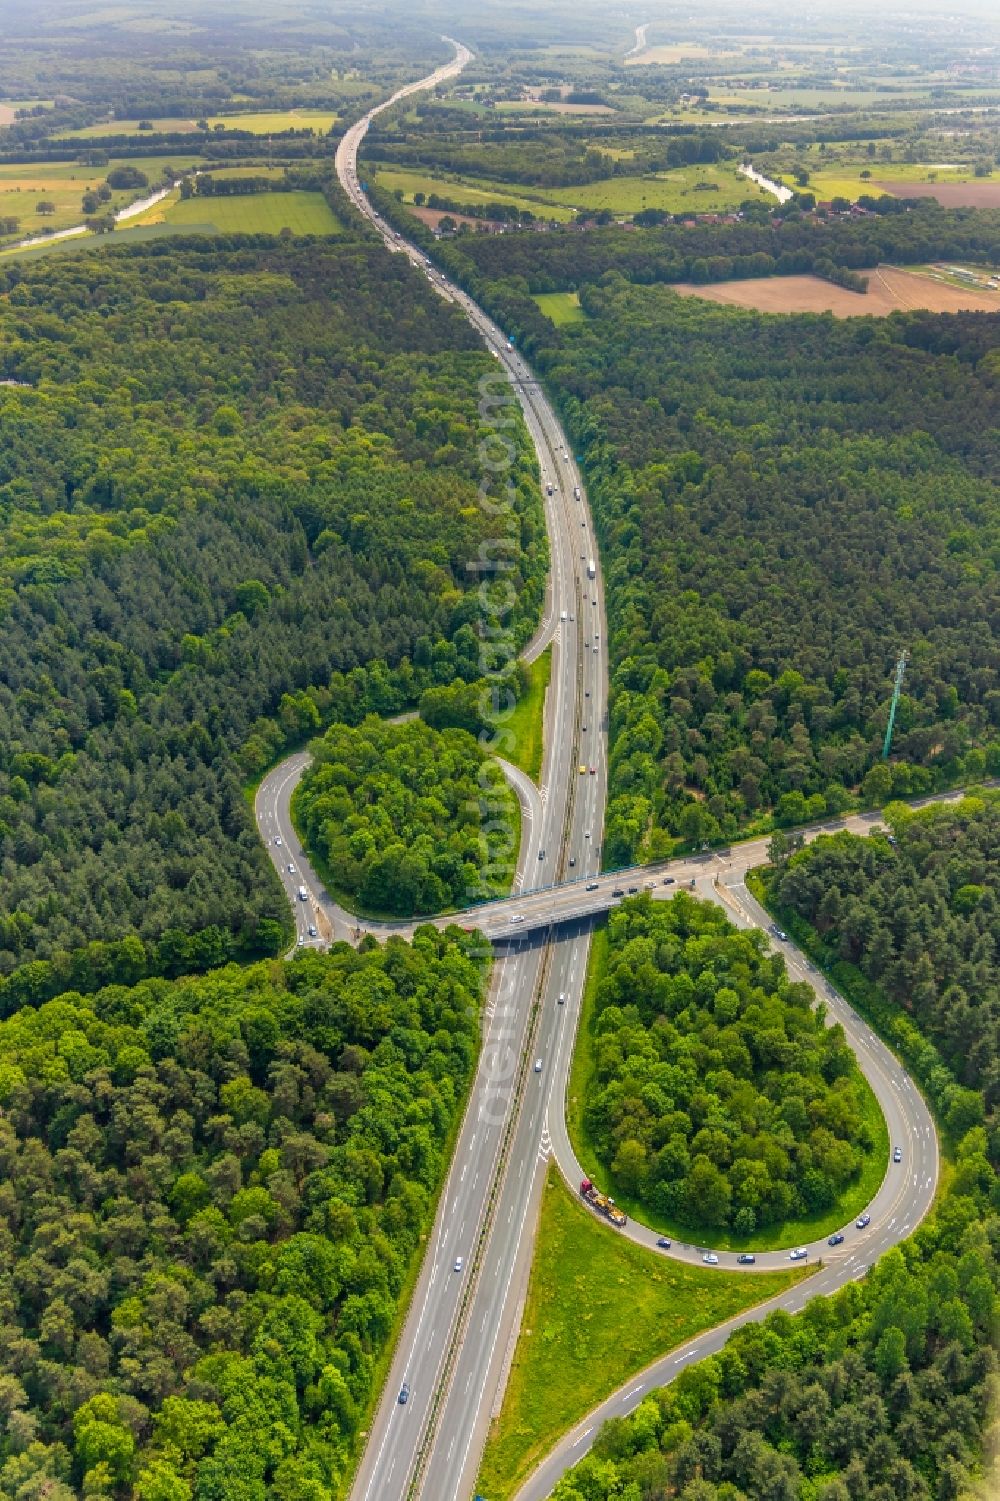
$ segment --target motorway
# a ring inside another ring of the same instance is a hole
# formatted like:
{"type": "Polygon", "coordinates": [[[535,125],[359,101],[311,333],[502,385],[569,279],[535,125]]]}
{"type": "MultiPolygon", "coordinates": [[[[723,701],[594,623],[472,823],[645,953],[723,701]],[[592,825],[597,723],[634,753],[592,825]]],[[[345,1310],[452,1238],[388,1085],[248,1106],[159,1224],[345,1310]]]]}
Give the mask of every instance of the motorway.
{"type": "MultiPolygon", "coordinates": [[[[507,393],[518,401],[538,454],[552,564],[545,618],[530,653],[553,641],[552,674],[544,712],[545,749],[539,790],[511,767],[506,770],[521,799],[523,839],[512,896],[436,920],[479,929],[497,953],[486,1003],[482,1054],[417,1285],[351,1495],[353,1501],[464,1501],[471,1496],[491,1415],[498,1406],[526,1286],[546,1166],[552,1156],[575,1188],[581,1175],[565,1127],[565,1096],[594,920],[635,889],[664,900],[683,887],[722,904],[738,926],[767,925],[745,885],[746,871],[766,859],[766,839],[643,869],[599,876],[607,778],[607,687],[604,593],[600,567],[589,577],[597,549],[582,481],[558,421],[526,363],[482,310],[376,214],[357,180],[357,150],[373,116],[407,95],[433,87],[462,70],[472,55],[455,41],[455,59],[372,110],[345,133],[335,159],[342,186],[392,251],[405,254],[443,297],[460,305],[495,357],[507,393]],[[405,1381],[409,1400],[396,1400],[405,1381]]],[[[780,943],[791,973],[811,984],[833,1020],[841,1022],[887,1117],[891,1142],[903,1151],[870,1206],[871,1224],[863,1233],[850,1227],[840,1248],[808,1247],[811,1261],[822,1251],[823,1269],[770,1304],[791,1309],[858,1276],[879,1253],[913,1229],[933,1200],[938,1174],[937,1140],[925,1104],[892,1055],[790,944],[780,943]]],[[[263,779],[256,800],[257,823],[296,912],[297,943],[322,946],[339,939],[412,933],[414,923],[373,923],[348,914],[324,890],[291,825],[289,799],[310,758],[299,752],[263,779]]],[[[547,1496],[560,1473],[583,1456],[603,1418],[626,1411],[688,1362],[722,1345],[739,1319],[670,1354],[628,1385],[563,1440],[519,1494],[519,1501],[547,1496]]],[[[870,829],[878,819],[871,815],[840,819],[805,832],[808,839],[833,828],[870,829]]],[[[747,1273],[788,1263],[787,1249],[761,1254],[747,1273]]],[[[699,1262],[704,1248],[677,1243],[664,1254],[699,1262]]],[[[653,1246],[657,1236],[633,1221],[623,1233],[653,1246]]]]}
{"type": "MultiPolygon", "coordinates": [[[[527,1276],[546,1159],[545,1121],[569,1046],[587,967],[588,924],[577,933],[562,930],[551,943],[524,945],[498,959],[487,1001],[483,1050],[422,1272],[353,1491],[356,1501],[393,1501],[413,1494],[441,1499],[471,1494],[507,1345],[515,1334],[519,1300],[527,1276]],[[411,1394],[405,1406],[395,1400],[404,1380],[411,1394]],[[556,1005],[559,992],[572,996],[572,1009],[556,1005]]],[[[569,870],[592,878],[599,869],[606,789],[605,743],[607,678],[604,662],[604,600],[601,576],[589,567],[597,552],[582,482],[558,421],[529,368],[489,318],[374,212],[357,180],[357,152],[375,110],[347,130],[335,158],[340,181],[357,209],[374,225],[391,251],[405,253],[443,297],[461,307],[498,361],[493,396],[518,403],[537,452],[552,563],[545,619],[529,656],[553,642],[552,670],[545,708],[545,746],[540,793],[526,820],[528,854],[519,871],[521,891],[557,884],[569,870]]],[[[451,77],[471,59],[468,50],[454,42],[454,61],[382,105],[451,77]]],[[[503,415],[495,398],[492,415],[503,415]]]]}

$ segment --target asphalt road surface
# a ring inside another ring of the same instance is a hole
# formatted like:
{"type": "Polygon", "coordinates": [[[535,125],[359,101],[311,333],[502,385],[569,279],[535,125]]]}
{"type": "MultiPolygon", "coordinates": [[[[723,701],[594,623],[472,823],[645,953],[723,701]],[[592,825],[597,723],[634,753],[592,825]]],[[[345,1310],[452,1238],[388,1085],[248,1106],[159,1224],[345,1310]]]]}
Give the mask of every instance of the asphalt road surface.
{"type": "MultiPolygon", "coordinates": [[[[499,1403],[527,1279],[546,1163],[552,1156],[575,1189],[582,1174],[565,1132],[565,1096],[594,920],[634,891],[662,900],[685,888],[722,903],[737,925],[767,926],[767,918],[745,888],[746,871],[766,860],[766,839],[650,867],[599,875],[607,777],[607,688],[604,595],[593,530],[581,477],[554,413],[525,362],[483,311],[375,213],[357,179],[357,150],[374,114],[408,94],[431,88],[462,70],[472,53],[454,41],[455,59],[360,119],[343,137],[335,159],[341,184],[394,252],[406,254],[443,296],[461,306],[497,360],[498,379],[519,403],[537,451],[553,562],[543,622],[527,653],[532,657],[553,641],[552,675],[545,706],[545,750],[539,790],[513,768],[506,768],[522,805],[522,845],[511,896],[442,919],[482,931],[498,955],[487,1001],[481,1058],[418,1283],[352,1492],[352,1501],[462,1501],[471,1496],[490,1417],[499,1403]]],[[[791,1311],[861,1275],[877,1256],[912,1230],[932,1202],[938,1175],[937,1139],[926,1105],[893,1056],[793,946],[775,938],[793,975],[812,984],[833,1022],[841,1022],[886,1115],[892,1146],[902,1149],[871,1204],[868,1228],[845,1227],[842,1246],[808,1245],[808,1261],[824,1260],[819,1272],[778,1298],[672,1352],[625,1386],[565,1437],[518,1494],[521,1501],[547,1496],[561,1473],[582,1457],[605,1418],[623,1413],[693,1360],[720,1348],[736,1324],[780,1306],[791,1311]]],[[[256,800],[257,823],[296,911],[297,943],[324,946],[333,940],[412,933],[414,923],[377,923],[355,918],[326,893],[292,828],[288,801],[309,760],[304,752],[288,758],[262,781],[256,800]]],[[[876,815],[857,815],[805,830],[806,839],[841,827],[863,833],[879,823],[876,815]]],[[[788,1263],[788,1247],[759,1254],[746,1274],[788,1263]]],[[[699,1262],[705,1248],[677,1242],[661,1254],[699,1262]]],[[[632,1221],[622,1233],[655,1249],[656,1233],[632,1221]]],[[[720,1253],[720,1265],[736,1268],[733,1253],[720,1253]]]]}
{"type": "MultiPolygon", "coordinates": [[[[391,1501],[414,1494],[440,1499],[471,1494],[504,1354],[514,1332],[520,1294],[528,1270],[547,1149],[544,1128],[561,1057],[567,1057],[586,968],[590,924],[577,933],[561,929],[552,942],[523,945],[498,959],[488,1000],[483,1052],[418,1287],[352,1494],[359,1501],[391,1501]],[[561,1037],[552,1028],[559,991],[573,994],[561,1037]],[[410,1392],[405,1405],[396,1400],[404,1381],[410,1392]]],[[[591,520],[582,481],[559,423],[531,371],[490,318],[374,212],[357,180],[357,148],[373,116],[369,113],[346,133],[337,152],[337,175],[357,208],[375,225],[389,249],[406,254],[444,297],[460,306],[497,360],[492,412],[503,414],[497,398],[518,403],[538,454],[552,564],[543,625],[527,652],[529,659],[553,642],[552,672],[545,710],[545,752],[537,801],[525,803],[526,854],[518,874],[520,892],[557,884],[569,870],[592,880],[599,870],[606,789],[606,672],[604,664],[604,599],[591,520]]],[[[463,68],[472,55],[456,42],[454,62],[396,96],[430,87],[463,68]]],[[[270,778],[259,801],[265,818],[277,812],[270,778]]],[[[323,910],[322,892],[316,891],[317,912],[323,910]]]]}

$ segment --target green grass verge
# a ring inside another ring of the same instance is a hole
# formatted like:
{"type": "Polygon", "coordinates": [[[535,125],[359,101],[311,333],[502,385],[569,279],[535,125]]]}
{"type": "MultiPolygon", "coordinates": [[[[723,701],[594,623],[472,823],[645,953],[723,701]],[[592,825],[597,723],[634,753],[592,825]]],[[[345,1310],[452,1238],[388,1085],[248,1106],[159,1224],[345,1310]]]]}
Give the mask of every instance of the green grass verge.
{"type": "Polygon", "coordinates": [[[535,293],[533,299],[539,308],[556,326],[585,321],[586,315],[580,304],[578,292],[535,293]]]}
{"type": "Polygon", "coordinates": [[[608,958],[607,929],[600,929],[594,935],[569,1081],[567,1100],[567,1126],[574,1151],[585,1172],[605,1191],[611,1193],[625,1212],[631,1217],[672,1238],[722,1250],[751,1251],[777,1249],[823,1238],[856,1217],[874,1196],[887,1170],[889,1151],[888,1131],[882,1111],[867,1081],[861,1076],[862,1115],[871,1133],[873,1144],[858,1178],[848,1186],[832,1209],[815,1215],[791,1218],[760,1228],[744,1238],[716,1227],[684,1225],[664,1217],[643,1201],[624,1190],[601,1160],[595,1144],[585,1130],[584,1109],[594,1084],[593,1031],[596,1015],[596,992],[605,972],[608,958]]]}
{"type": "Polygon", "coordinates": [[[503,725],[504,733],[514,736],[514,746],[505,750],[506,758],[521,769],[537,783],[540,776],[543,748],[543,717],[545,694],[550,681],[552,648],[550,644],[527,669],[529,677],[528,687],[503,725]]]}
{"type": "Polygon", "coordinates": [[[580,1203],[552,1165],[547,1178],[524,1316],[501,1412],[491,1427],[476,1490],[493,1501],[511,1496],[560,1435],[635,1374],[663,1354],[748,1307],[776,1295],[803,1275],[799,1269],[750,1276],[691,1267],[646,1250],[615,1232],[580,1203]]]}

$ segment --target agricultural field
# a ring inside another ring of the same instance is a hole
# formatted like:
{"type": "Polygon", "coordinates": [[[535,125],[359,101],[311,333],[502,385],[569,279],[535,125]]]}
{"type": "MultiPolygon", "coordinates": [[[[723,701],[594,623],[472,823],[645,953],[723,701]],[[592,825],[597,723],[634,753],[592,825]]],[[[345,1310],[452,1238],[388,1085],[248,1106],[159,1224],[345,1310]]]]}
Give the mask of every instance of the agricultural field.
{"type": "Polygon", "coordinates": [[[533,299],[541,311],[557,326],[585,321],[586,315],[580,304],[579,295],[575,290],[570,292],[542,293],[534,295],[533,299]]]}
{"type": "Polygon", "coordinates": [[[817,147],[812,146],[784,152],[778,163],[770,159],[765,163],[771,174],[791,188],[797,187],[793,165],[803,167],[809,175],[804,191],[812,191],[820,202],[839,196],[855,201],[863,194],[889,193],[893,196],[934,196],[950,206],[976,203],[976,195],[995,186],[989,179],[976,178],[972,161],[930,161],[911,163],[877,161],[871,157],[850,159],[830,159],[829,152],[821,155],[817,147]]]}
{"type": "Polygon", "coordinates": [[[206,226],[221,234],[250,233],[278,234],[286,228],[296,235],[328,235],[340,232],[341,226],[321,193],[304,191],[260,193],[243,196],[208,197],[173,201],[165,200],[164,223],[177,229],[206,226]]]}
{"type": "Polygon", "coordinates": [[[691,42],[683,43],[646,46],[641,52],[626,56],[624,60],[625,67],[635,67],[652,65],[671,66],[690,60],[711,60],[720,62],[738,56],[736,52],[717,52],[702,44],[691,42]]]}
{"type": "MultiPolygon", "coordinates": [[[[99,186],[114,167],[126,163],[113,159],[106,165],[94,168],[74,163],[42,163],[29,165],[0,166],[0,219],[10,216],[20,221],[17,233],[5,239],[20,239],[81,224],[84,218],[81,202],[84,193],[99,186]],[[51,213],[38,214],[37,205],[42,202],[54,205],[51,213]]],[[[151,189],[158,186],[167,158],[140,158],[130,160],[127,164],[138,168],[148,176],[151,189]]],[[[114,192],[106,208],[117,212],[140,197],[146,196],[148,189],[129,189],[114,192]]],[[[190,166],[195,158],[180,155],[170,160],[169,165],[176,169],[190,166]]]]}
{"type": "Polygon", "coordinates": [[[496,112],[507,114],[514,113],[529,116],[537,114],[551,114],[567,116],[604,116],[614,114],[615,110],[611,105],[591,103],[574,103],[568,100],[545,100],[529,98],[524,100],[500,101],[496,104],[496,112]]]}
{"type": "Polygon", "coordinates": [[[521,1328],[500,1416],[491,1427],[476,1490],[493,1501],[509,1498],[558,1437],[631,1376],[668,1351],[745,1308],[777,1294],[803,1275],[795,1270],[747,1275],[694,1268],[658,1255],[617,1234],[582,1205],[552,1166],[544,1190],[540,1225],[521,1328]]]}
{"type": "MultiPolygon", "coordinates": [[[[260,233],[277,234],[286,228],[296,235],[328,235],[340,233],[342,227],[320,193],[300,191],[284,193],[249,194],[245,196],[196,198],[182,201],[176,191],[118,229],[104,242],[118,246],[173,233],[260,233]]],[[[93,246],[97,237],[84,231],[80,235],[25,249],[0,249],[0,257],[15,256],[19,259],[33,259],[43,255],[71,252],[93,246]]]]}
{"type": "Polygon", "coordinates": [[[0,127],[14,123],[18,110],[26,110],[41,107],[52,108],[52,100],[31,99],[29,100],[6,100],[0,101],[0,127]]]}
{"type": "Polygon", "coordinates": [[[808,274],[721,282],[708,285],[676,284],[674,290],[682,295],[778,314],[831,312],[835,317],[884,316],[892,312],[922,310],[943,313],[971,310],[1000,312],[1000,293],[961,286],[957,280],[941,277],[928,268],[912,272],[887,265],[860,272],[870,279],[867,294],[853,292],[808,274]]]}
{"type": "MultiPolygon", "coordinates": [[[[239,129],[263,136],[290,130],[312,129],[317,134],[326,134],[337,121],[338,115],[332,110],[300,110],[252,112],[244,114],[209,115],[205,117],[210,128],[239,129]]],[[[61,137],[99,139],[127,134],[139,134],[139,119],[126,120],[110,120],[79,129],[60,132],[61,137]]],[[[150,118],[154,133],[194,133],[197,129],[196,119],[192,118],[150,118]]]]}
{"type": "Polygon", "coordinates": [[[994,179],[974,179],[962,181],[949,180],[915,184],[897,180],[881,181],[876,185],[877,190],[899,196],[935,198],[944,208],[970,207],[975,208],[1000,208],[1000,178],[994,179]]]}

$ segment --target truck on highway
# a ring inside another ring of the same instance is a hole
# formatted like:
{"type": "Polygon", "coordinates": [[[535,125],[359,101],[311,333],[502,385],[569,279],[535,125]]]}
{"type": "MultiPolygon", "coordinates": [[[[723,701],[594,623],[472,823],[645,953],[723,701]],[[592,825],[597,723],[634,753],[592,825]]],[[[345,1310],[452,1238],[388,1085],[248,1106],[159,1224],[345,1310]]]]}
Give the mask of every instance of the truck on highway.
{"type": "Polygon", "coordinates": [[[305,885],[299,885],[297,893],[298,899],[302,902],[306,902],[308,899],[308,891],[305,885]]]}
{"type": "Polygon", "coordinates": [[[588,561],[587,568],[587,574],[588,578],[593,579],[596,577],[596,566],[595,561],[592,559],[588,561]]]}
{"type": "Polygon", "coordinates": [[[588,1178],[584,1178],[580,1185],[580,1196],[593,1208],[618,1228],[623,1228],[627,1223],[627,1217],[615,1204],[613,1199],[599,1192],[588,1178]]]}

